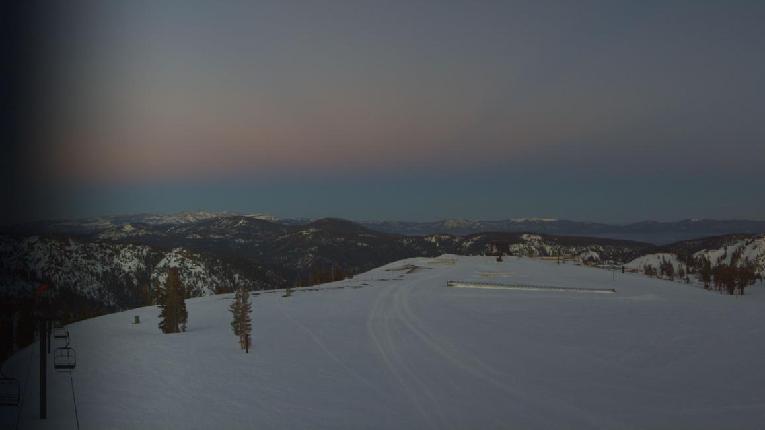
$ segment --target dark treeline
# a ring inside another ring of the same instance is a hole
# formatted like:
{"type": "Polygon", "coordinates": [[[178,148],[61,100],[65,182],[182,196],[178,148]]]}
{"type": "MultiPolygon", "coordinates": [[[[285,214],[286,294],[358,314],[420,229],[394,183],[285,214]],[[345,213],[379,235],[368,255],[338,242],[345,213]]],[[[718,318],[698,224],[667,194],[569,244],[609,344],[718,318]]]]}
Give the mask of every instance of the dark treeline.
{"type": "Polygon", "coordinates": [[[728,260],[727,249],[714,263],[704,256],[687,258],[681,258],[681,263],[686,266],[680,265],[677,270],[672,262],[663,258],[657,269],[650,264],[643,265],[643,271],[646,275],[671,280],[679,279],[689,283],[692,274],[703,284],[705,289],[718,291],[722,294],[737,295],[744,295],[746,288],[755,284],[762,277],[758,274],[757,266],[754,262],[743,256],[739,248],[728,260]]]}
{"type": "Polygon", "coordinates": [[[346,279],[352,275],[341,268],[336,266],[333,266],[329,268],[317,268],[309,272],[307,275],[299,277],[296,282],[297,287],[309,286],[314,285],[338,281],[346,279]]]}
{"type": "Polygon", "coordinates": [[[746,288],[754,284],[759,278],[754,264],[746,259],[742,264],[738,265],[732,264],[720,264],[713,266],[707,262],[703,264],[699,274],[699,279],[703,282],[706,289],[713,289],[722,293],[726,293],[730,295],[743,295],[746,288]]]}
{"type": "Polygon", "coordinates": [[[64,325],[114,312],[119,309],[112,306],[108,306],[97,300],[88,297],[70,289],[63,289],[58,291],[48,293],[45,297],[37,297],[32,292],[18,296],[0,298],[0,362],[2,362],[16,351],[31,344],[35,339],[38,317],[44,315],[57,321],[64,325]]]}

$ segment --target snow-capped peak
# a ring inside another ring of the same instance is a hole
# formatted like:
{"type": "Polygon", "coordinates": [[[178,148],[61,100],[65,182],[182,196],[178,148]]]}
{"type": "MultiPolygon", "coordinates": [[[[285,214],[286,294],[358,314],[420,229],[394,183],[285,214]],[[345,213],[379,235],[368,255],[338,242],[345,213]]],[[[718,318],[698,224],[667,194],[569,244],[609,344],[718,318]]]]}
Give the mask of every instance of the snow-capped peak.
{"type": "Polygon", "coordinates": [[[555,222],[559,220],[555,218],[553,218],[552,218],[530,217],[532,218],[514,218],[510,220],[517,223],[530,222],[555,222]]]}

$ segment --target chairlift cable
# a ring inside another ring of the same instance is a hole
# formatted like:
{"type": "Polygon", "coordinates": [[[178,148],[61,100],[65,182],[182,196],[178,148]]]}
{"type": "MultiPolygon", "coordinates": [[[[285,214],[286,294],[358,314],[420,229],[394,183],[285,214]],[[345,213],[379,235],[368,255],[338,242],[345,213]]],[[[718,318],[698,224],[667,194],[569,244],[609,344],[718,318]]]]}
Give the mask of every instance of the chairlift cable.
{"type": "MultiPolygon", "coordinates": [[[[35,361],[33,359],[29,361],[25,382],[23,388],[21,400],[17,409],[17,417],[16,422],[15,429],[18,430],[23,410],[24,401],[26,397],[26,391],[28,387],[28,383],[31,372],[32,365],[35,361]]],[[[33,347],[31,354],[33,355],[35,350],[33,347]]]]}
{"type": "Polygon", "coordinates": [[[74,407],[75,416],[76,420],[76,428],[79,430],[80,428],[79,418],[78,413],[76,397],[74,388],[73,377],[71,373],[69,374],[70,378],[70,386],[71,388],[74,407]]]}

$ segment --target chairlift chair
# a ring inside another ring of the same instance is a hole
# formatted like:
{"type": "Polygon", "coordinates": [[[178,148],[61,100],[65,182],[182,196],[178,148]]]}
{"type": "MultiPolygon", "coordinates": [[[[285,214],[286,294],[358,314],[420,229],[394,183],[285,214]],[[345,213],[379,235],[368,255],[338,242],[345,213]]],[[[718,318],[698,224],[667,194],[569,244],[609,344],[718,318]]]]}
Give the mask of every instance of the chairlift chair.
{"type": "Polygon", "coordinates": [[[75,369],[76,365],[76,351],[71,347],[67,345],[67,346],[56,348],[54,354],[54,370],[61,372],[70,372],[75,369]]]}
{"type": "Polygon", "coordinates": [[[69,338],[69,334],[67,329],[62,327],[59,327],[54,329],[54,338],[57,339],[67,339],[69,338]]]}
{"type": "Polygon", "coordinates": [[[4,376],[0,372],[0,406],[16,406],[20,405],[21,393],[20,383],[17,379],[4,376]]]}

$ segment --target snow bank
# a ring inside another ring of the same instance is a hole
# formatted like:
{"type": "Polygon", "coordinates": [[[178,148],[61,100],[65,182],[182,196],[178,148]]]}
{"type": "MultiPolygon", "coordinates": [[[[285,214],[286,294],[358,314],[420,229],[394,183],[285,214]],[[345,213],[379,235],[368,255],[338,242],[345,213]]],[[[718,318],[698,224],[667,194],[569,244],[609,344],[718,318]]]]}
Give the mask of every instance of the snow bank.
{"type": "Polygon", "coordinates": [[[446,286],[452,288],[470,288],[485,289],[508,290],[540,291],[555,292],[593,293],[615,293],[616,289],[594,288],[577,288],[522,284],[505,284],[481,282],[447,281],[446,286]]]}

